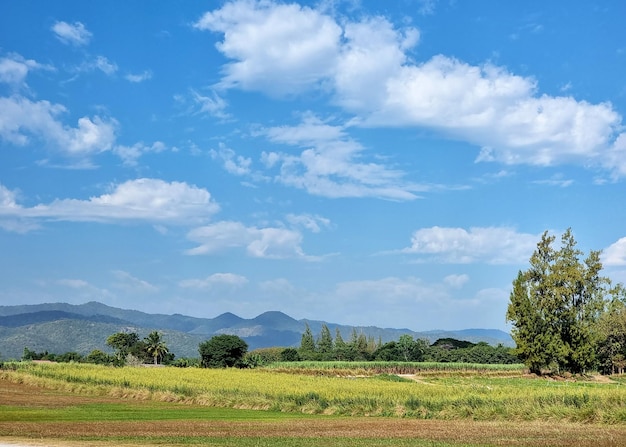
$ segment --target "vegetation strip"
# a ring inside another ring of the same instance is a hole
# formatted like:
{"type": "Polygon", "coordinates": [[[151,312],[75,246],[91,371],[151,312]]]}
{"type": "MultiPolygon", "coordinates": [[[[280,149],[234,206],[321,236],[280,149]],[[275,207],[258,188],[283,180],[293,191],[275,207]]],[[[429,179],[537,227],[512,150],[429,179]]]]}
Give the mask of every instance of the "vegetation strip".
{"type": "Polygon", "coordinates": [[[541,378],[534,379],[510,373],[504,377],[474,374],[468,372],[422,375],[416,381],[390,374],[361,377],[347,374],[343,371],[311,370],[309,374],[279,372],[269,369],[213,369],[160,367],[156,375],[154,368],[136,367],[117,368],[83,364],[40,364],[16,363],[8,370],[0,371],[0,378],[15,382],[24,382],[59,390],[115,398],[127,398],[228,408],[266,410],[295,414],[300,413],[345,416],[377,416],[431,419],[518,420],[539,420],[615,424],[626,422],[626,387],[618,380],[607,383],[584,381],[564,381],[541,378]]]}

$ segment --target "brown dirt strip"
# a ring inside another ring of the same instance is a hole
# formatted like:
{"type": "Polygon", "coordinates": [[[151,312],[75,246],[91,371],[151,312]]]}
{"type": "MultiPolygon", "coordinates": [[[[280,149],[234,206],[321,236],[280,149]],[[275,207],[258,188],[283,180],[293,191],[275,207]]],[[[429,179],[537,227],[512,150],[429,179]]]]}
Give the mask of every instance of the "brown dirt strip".
{"type": "MultiPolygon", "coordinates": [[[[97,446],[122,445],[118,442],[87,442],[78,440],[85,437],[134,437],[140,445],[142,438],[167,437],[223,437],[234,438],[241,437],[262,438],[281,437],[304,438],[398,438],[509,446],[624,446],[626,438],[626,425],[613,426],[541,422],[481,422],[465,420],[448,421],[383,418],[338,418],[321,416],[318,418],[270,421],[259,420],[245,421],[206,420],[71,422],[0,422],[0,443],[14,442],[21,445],[72,446],[97,446]]],[[[45,390],[31,386],[0,381],[0,404],[30,408],[48,408],[104,402],[120,402],[116,398],[74,395],[58,391],[45,390]]]]}

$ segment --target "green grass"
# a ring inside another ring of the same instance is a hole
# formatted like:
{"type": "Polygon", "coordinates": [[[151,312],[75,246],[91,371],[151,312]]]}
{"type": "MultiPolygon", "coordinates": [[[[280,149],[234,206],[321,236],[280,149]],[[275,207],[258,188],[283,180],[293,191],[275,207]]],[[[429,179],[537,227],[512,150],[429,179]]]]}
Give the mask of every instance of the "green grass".
{"type": "Polygon", "coordinates": [[[3,406],[0,415],[0,422],[9,422],[13,421],[32,422],[70,421],[75,422],[108,421],[126,421],[131,419],[135,421],[197,420],[260,421],[270,421],[300,419],[313,416],[294,413],[281,413],[264,411],[209,407],[149,401],[145,402],[98,403],[56,408],[28,408],[12,406],[3,406]]]}

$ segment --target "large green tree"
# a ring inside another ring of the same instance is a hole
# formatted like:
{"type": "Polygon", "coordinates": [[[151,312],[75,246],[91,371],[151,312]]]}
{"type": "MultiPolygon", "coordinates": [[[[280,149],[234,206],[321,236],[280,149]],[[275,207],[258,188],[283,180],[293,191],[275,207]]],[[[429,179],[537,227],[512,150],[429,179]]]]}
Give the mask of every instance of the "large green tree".
{"type": "Polygon", "coordinates": [[[134,332],[118,332],[108,337],[106,341],[107,345],[115,349],[118,361],[123,362],[128,354],[134,354],[137,346],[140,340],[138,334],[134,332]]]}
{"type": "Polygon", "coordinates": [[[576,248],[576,242],[570,228],[561,236],[561,247],[554,248],[555,237],[545,231],[530,260],[529,270],[519,272],[514,281],[506,316],[507,320],[513,323],[512,335],[517,345],[517,353],[533,373],[548,369],[554,372],[567,371],[575,373],[585,372],[596,364],[597,322],[604,308],[609,280],[599,275],[602,268],[599,251],[591,251],[585,259],[581,260],[583,252],[576,248]]]}
{"type": "Polygon", "coordinates": [[[201,359],[201,367],[217,368],[238,366],[242,364],[242,360],[248,349],[247,343],[242,339],[235,335],[228,335],[224,334],[215,336],[199,345],[199,351],[201,359]]]}

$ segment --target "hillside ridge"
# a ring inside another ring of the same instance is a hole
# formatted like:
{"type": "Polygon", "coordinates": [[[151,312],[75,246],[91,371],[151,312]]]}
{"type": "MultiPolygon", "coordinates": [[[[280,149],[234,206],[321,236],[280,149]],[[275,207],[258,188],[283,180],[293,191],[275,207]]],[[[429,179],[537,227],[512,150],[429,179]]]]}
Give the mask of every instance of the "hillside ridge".
{"type": "Polygon", "coordinates": [[[116,308],[95,301],[82,304],[50,303],[30,305],[0,306],[0,359],[20,358],[25,347],[39,352],[44,351],[59,353],[75,351],[85,355],[95,349],[112,352],[106,344],[106,338],[113,333],[123,331],[134,331],[143,337],[153,330],[160,330],[171,351],[178,357],[197,357],[199,343],[217,334],[231,334],[241,336],[248,344],[250,349],[277,346],[291,347],[299,345],[303,333],[307,324],[314,334],[319,334],[323,325],[327,325],[333,333],[338,329],[346,341],[354,330],[367,336],[385,342],[398,339],[401,335],[408,334],[416,338],[425,338],[432,342],[440,338],[453,338],[475,342],[483,341],[493,345],[501,344],[512,347],[513,341],[508,333],[495,329],[467,329],[454,331],[444,330],[418,332],[407,329],[383,328],[372,326],[354,326],[307,319],[297,320],[280,311],[274,310],[265,312],[253,318],[246,319],[229,312],[224,313],[213,318],[203,318],[177,314],[152,314],[136,310],[116,308]]]}

